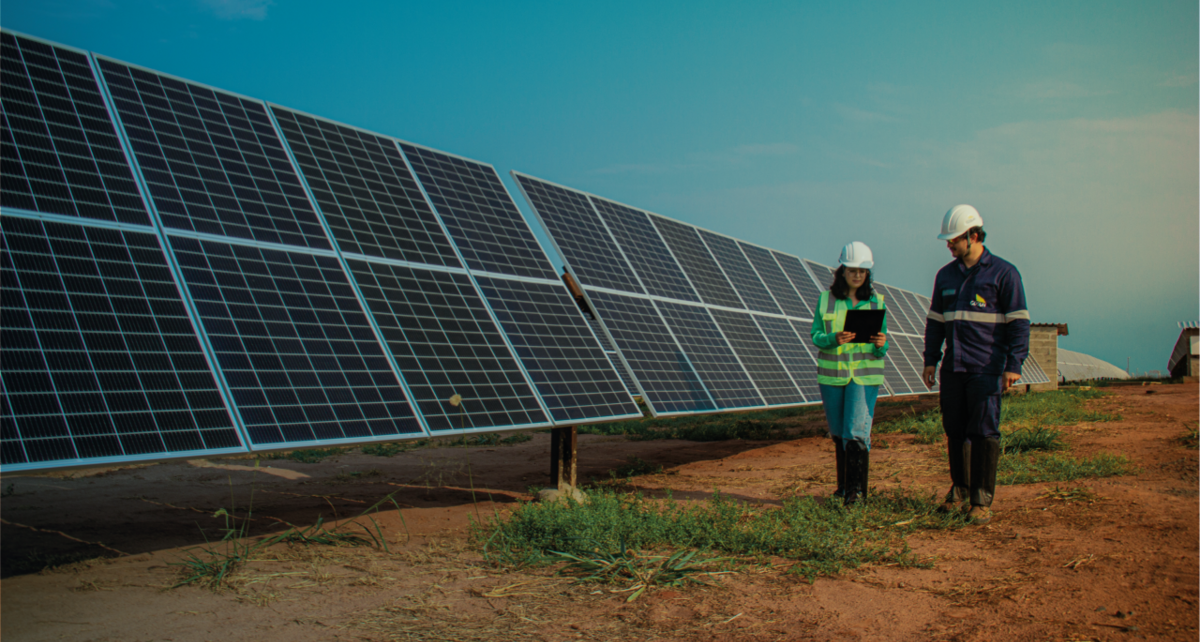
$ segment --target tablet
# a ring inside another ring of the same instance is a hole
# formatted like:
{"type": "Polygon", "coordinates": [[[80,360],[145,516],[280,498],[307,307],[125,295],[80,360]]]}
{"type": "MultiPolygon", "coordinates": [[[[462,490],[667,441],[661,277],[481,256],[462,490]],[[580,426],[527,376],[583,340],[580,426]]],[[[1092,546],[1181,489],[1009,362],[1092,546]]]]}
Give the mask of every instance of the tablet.
{"type": "Polygon", "coordinates": [[[843,331],[856,333],[852,343],[869,343],[871,337],[881,332],[886,311],[882,309],[856,309],[847,311],[843,331]]]}

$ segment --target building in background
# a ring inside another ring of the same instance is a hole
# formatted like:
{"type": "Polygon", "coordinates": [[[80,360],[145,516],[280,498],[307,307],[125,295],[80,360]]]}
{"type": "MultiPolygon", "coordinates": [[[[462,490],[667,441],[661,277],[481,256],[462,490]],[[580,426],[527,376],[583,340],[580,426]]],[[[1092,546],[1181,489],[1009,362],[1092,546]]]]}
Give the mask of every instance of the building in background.
{"type": "Polygon", "coordinates": [[[1129,379],[1127,372],[1112,364],[1089,355],[1060,348],[1057,355],[1058,377],[1060,383],[1105,379],[1129,379]]]}
{"type": "Polygon", "coordinates": [[[1168,372],[1171,377],[1183,377],[1195,382],[1200,375],[1200,333],[1200,322],[1179,322],[1181,331],[1168,362],[1168,372]]]}
{"type": "MultiPolygon", "coordinates": [[[[1066,323],[1032,323],[1030,329],[1029,352],[1039,365],[1046,364],[1043,368],[1048,376],[1052,374],[1047,366],[1058,363],[1058,337],[1068,335],[1068,327],[1066,323]]],[[[1049,376],[1050,381],[1046,383],[1031,384],[1026,388],[1030,391],[1058,390],[1059,377],[1049,376]]]]}

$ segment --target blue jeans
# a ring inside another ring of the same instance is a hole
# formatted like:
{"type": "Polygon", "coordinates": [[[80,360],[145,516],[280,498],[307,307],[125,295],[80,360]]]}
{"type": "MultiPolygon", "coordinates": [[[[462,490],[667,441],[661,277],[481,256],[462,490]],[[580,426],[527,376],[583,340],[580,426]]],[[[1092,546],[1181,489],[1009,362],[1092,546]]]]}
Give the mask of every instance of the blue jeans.
{"type": "Polygon", "coordinates": [[[862,385],[851,382],[844,386],[819,385],[825,413],[831,436],[841,438],[844,447],[850,440],[858,440],[866,450],[870,450],[870,436],[873,419],[873,414],[879,385],[862,385]]]}

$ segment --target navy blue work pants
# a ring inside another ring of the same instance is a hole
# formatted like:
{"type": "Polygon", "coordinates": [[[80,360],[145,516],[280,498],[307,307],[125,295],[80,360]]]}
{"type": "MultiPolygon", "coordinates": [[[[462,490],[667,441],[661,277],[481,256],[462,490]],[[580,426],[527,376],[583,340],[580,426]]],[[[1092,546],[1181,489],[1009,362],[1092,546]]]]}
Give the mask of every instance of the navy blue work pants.
{"type": "Polygon", "coordinates": [[[949,440],[968,441],[1000,437],[999,427],[1001,414],[1002,375],[951,372],[942,369],[940,379],[940,401],[944,430],[949,440]]]}

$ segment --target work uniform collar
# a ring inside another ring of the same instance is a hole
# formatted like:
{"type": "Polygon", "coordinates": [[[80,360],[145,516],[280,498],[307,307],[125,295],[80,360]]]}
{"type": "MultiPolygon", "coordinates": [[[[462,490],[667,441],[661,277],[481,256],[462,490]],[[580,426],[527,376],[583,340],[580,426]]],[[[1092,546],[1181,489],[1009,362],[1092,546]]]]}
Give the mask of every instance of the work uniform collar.
{"type": "Polygon", "coordinates": [[[992,256],[985,246],[984,250],[976,264],[973,268],[967,268],[967,267],[961,258],[956,260],[958,268],[963,274],[966,274],[976,267],[981,265],[985,266],[990,265],[992,256]]]}

